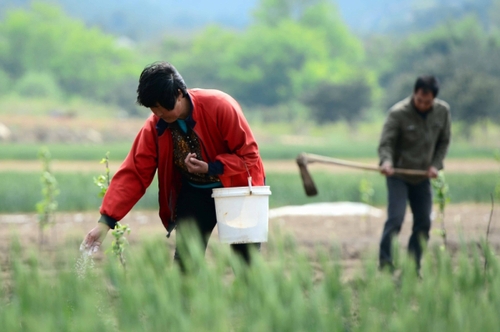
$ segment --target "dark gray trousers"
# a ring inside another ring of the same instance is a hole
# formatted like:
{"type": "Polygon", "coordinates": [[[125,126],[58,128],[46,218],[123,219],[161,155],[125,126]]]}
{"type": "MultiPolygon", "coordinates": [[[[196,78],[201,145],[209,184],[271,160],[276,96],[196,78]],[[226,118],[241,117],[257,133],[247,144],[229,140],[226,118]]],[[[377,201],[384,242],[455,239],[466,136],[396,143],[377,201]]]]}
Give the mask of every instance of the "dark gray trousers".
{"type": "Polygon", "coordinates": [[[388,217],[385,223],[380,244],[380,253],[379,258],[381,267],[388,265],[392,266],[391,246],[393,237],[399,234],[405,215],[408,200],[413,216],[413,224],[412,233],[409,240],[408,248],[409,252],[413,255],[419,268],[423,249],[420,241],[429,239],[429,233],[431,225],[432,197],[432,193],[431,184],[429,179],[423,181],[417,184],[411,184],[403,180],[396,177],[387,177],[388,203],[387,213],[388,217]]]}
{"type": "MultiPolygon", "coordinates": [[[[184,229],[189,229],[189,225],[193,226],[198,230],[201,237],[202,250],[206,250],[209,238],[217,222],[216,217],[215,203],[212,197],[212,189],[195,188],[185,181],[183,181],[181,190],[178,199],[176,209],[176,216],[177,224],[176,228],[177,236],[183,236],[184,229]]],[[[250,253],[251,247],[260,251],[260,243],[253,243],[249,244],[230,244],[233,251],[241,257],[245,262],[250,263],[250,253]]],[[[182,255],[176,245],[176,250],[174,256],[174,260],[180,264],[181,270],[186,266],[184,260],[189,258],[182,255]]]]}

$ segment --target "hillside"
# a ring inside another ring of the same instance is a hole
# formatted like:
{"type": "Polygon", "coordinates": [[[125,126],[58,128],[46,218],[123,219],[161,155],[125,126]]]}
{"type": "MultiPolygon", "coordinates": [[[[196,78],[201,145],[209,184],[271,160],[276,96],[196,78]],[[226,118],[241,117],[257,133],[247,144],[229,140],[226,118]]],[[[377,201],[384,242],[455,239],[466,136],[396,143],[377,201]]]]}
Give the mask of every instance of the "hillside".
{"type": "MultiPolygon", "coordinates": [[[[188,0],[181,2],[174,0],[89,0],[85,1],[73,0],[43,0],[42,2],[58,3],[71,15],[85,20],[88,25],[100,27],[105,31],[120,35],[124,35],[136,40],[150,39],[166,32],[176,33],[196,30],[213,23],[236,29],[243,29],[252,22],[252,13],[261,1],[257,0],[241,0],[237,1],[217,0],[208,1],[200,0],[188,0]]],[[[463,17],[464,15],[473,14],[477,16],[487,25],[491,4],[498,0],[429,0],[425,1],[405,0],[336,0],[342,18],[354,32],[364,35],[372,33],[407,32],[428,28],[446,19],[463,17]]],[[[27,6],[30,0],[3,0],[0,4],[0,17],[9,8],[27,6]]]]}

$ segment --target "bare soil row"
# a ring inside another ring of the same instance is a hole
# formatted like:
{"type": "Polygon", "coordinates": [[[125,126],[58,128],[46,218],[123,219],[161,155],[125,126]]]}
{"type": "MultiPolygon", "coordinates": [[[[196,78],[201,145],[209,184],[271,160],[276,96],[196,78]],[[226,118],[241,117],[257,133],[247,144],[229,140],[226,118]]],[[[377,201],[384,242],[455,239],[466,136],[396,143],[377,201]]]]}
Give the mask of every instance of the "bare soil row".
{"type": "MultiPolygon", "coordinates": [[[[492,159],[448,159],[445,163],[445,168],[447,173],[477,173],[500,172],[500,164],[496,161],[492,159]]],[[[97,161],[66,161],[54,160],[52,163],[52,170],[60,172],[103,172],[103,166],[97,161]]],[[[35,160],[31,161],[5,160],[7,161],[0,161],[0,171],[18,171],[35,172],[41,170],[41,166],[40,162],[35,160]]],[[[298,167],[294,160],[265,160],[264,165],[267,172],[271,172],[294,173],[298,172],[298,167]]],[[[342,173],[359,172],[359,170],[334,165],[310,164],[309,167],[310,171],[316,171],[334,173],[342,173]]],[[[371,165],[377,165],[377,160],[373,159],[363,160],[355,160],[361,162],[371,165]]],[[[120,162],[110,162],[110,170],[113,172],[118,169],[120,162]]]]}
{"type": "MultiPolygon", "coordinates": [[[[385,211],[379,217],[343,216],[313,216],[303,217],[293,216],[270,219],[270,241],[279,234],[288,234],[294,238],[300,251],[313,252],[318,248],[328,249],[334,247],[339,248],[338,258],[348,273],[355,271],[362,263],[365,258],[376,259],[379,241],[386,215],[385,211]]],[[[492,207],[487,204],[454,204],[447,207],[444,223],[447,234],[447,248],[452,252],[456,252],[463,241],[477,245],[486,237],[492,207]]],[[[96,223],[99,216],[98,211],[81,213],[57,213],[55,226],[46,232],[49,239],[55,245],[61,245],[68,250],[72,250],[68,243],[72,244],[73,250],[78,250],[79,244],[85,235],[96,223]]],[[[175,231],[170,239],[165,238],[166,233],[156,211],[132,211],[121,222],[130,226],[132,231],[128,237],[131,251],[147,238],[157,237],[164,238],[166,245],[172,249],[175,245],[175,231]]],[[[0,253],[8,253],[9,243],[13,234],[17,234],[24,245],[37,244],[39,234],[36,214],[22,214],[12,215],[0,214],[0,253]]],[[[493,210],[488,240],[498,251],[500,247],[500,210],[493,210]]],[[[408,210],[399,238],[402,249],[406,248],[412,225],[412,216],[408,210]]],[[[443,225],[435,221],[432,227],[430,245],[442,243],[442,238],[436,233],[443,225]]],[[[219,243],[216,228],[210,240],[210,246],[224,245],[219,243]]],[[[110,248],[112,238],[109,234],[103,245],[104,249],[110,248]]],[[[266,252],[267,244],[263,244],[262,253],[266,252]]],[[[0,254],[0,261],[5,258],[0,254]]]]}

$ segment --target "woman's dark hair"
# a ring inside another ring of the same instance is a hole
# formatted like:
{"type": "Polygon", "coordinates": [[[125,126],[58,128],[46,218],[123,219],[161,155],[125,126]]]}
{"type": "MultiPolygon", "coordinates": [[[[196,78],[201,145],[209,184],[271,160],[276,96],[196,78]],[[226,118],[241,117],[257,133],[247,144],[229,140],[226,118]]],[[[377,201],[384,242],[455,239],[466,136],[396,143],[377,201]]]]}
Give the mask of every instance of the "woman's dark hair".
{"type": "Polygon", "coordinates": [[[434,98],[438,96],[439,90],[439,83],[437,79],[433,76],[422,76],[418,77],[415,83],[414,90],[415,94],[418,90],[422,89],[425,92],[430,92],[433,94],[434,98]]]}
{"type": "Polygon", "coordinates": [[[184,96],[187,96],[187,88],[183,79],[174,66],[167,62],[155,62],[145,67],[140,76],[139,83],[137,90],[137,103],[148,108],[157,106],[158,104],[168,110],[173,110],[180,90],[184,96]]]}

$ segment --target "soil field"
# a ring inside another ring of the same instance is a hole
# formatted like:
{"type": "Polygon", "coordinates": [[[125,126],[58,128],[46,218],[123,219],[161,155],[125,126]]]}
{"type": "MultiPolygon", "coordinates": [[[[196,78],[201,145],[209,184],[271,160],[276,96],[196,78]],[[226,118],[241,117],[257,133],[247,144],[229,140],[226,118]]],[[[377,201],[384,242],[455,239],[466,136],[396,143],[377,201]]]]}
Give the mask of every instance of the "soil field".
{"type": "MultiPolygon", "coordinates": [[[[361,265],[364,258],[377,256],[378,244],[386,215],[384,210],[379,217],[364,218],[359,216],[324,217],[318,216],[301,217],[293,216],[275,218],[270,220],[270,242],[278,234],[289,234],[295,239],[299,250],[312,253],[316,247],[330,248],[334,246],[340,249],[340,260],[348,274],[361,265]]],[[[448,248],[454,253],[462,241],[477,243],[483,238],[485,238],[490,218],[491,206],[486,204],[456,204],[447,207],[445,222],[448,248]]],[[[98,211],[82,213],[57,213],[55,226],[45,232],[53,246],[77,251],[80,242],[88,231],[97,223],[98,211]]],[[[18,214],[16,215],[0,215],[0,266],[3,264],[12,234],[17,234],[24,245],[38,243],[38,231],[37,216],[33,214],[18,214]]],[[[128,236],[131,250],[147,237],[163,237],[167,247],[173,248],[175,243],[175,231],[170,239],[165,238],[166,233],[155,211],[132,211],[121,221],[131,227],[132,233],[128,236]]],[[[493,211],[489,240],[498,252],[500,246],[500,211],[493,211]]],[[[411,213],[408,211],[399,239],[402,248],[406,248],[411,229],[411,213]]],[[[430,244],[441,244],[442,240],[436,233],[442,224],[434,222],[430,244]]],[[[218,242],[217,228],[212,235],[209,246],[225,245],[218,242]]],[[[110,248],[111,243],[110,233],[103,245],[104,249],[110,248]]],[[[265,256],[267,244],[263,244],[262,252],[265,256]]]]}
{"type": "MultiPolygon", "coordinates": [[[[496,161],[492,159],[446,159],[445,166],[446,173],[467,173],[496,172],[500,170],[500,164],[496,161]]],[[[104,166],[97,161],[68,161],[52,160],[52,170],[58,172],[85,172],[102,173],[104,166]]],[[[40,161],[13,161],[0,161],[0,171],[15,171],[38,172],[41,170],[41,166],[40,161]]],[[[267,172],[298,173],[298,168],[295,160],[265,160],[264,165],[267,172]]],[[[336,173],[361,172],[358,170],[341,166],[312,163],[308,167],[312,173],[318,171],[336,173]]],[[[110,162],[110,169],[113,173],[117,170],[120,164],[119,162],[110,162]]],[[[371,165],[377,165],[377,160],[355,160],[361,162],[371,165]]]]}

